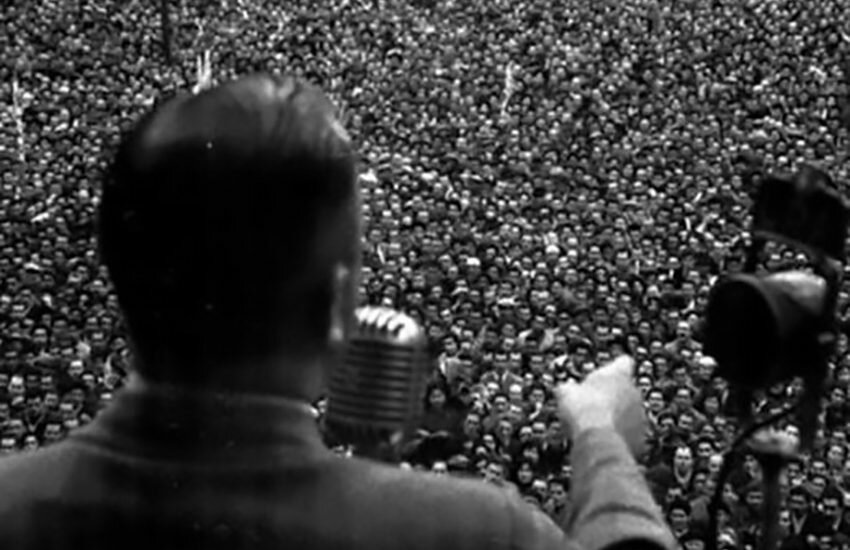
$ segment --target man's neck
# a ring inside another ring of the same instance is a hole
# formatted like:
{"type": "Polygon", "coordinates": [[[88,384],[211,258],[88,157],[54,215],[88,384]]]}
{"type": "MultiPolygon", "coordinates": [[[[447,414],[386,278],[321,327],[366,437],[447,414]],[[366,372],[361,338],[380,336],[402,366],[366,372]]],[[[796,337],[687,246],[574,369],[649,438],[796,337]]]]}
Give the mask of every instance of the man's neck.
{"type": "MultiPolygon", "coordinates": [[[[276,397],[314,402],[324,391],[323,375],[330,359],[319,357],[295,357],[277,356],[223,365],[205,366],[194,366],[193,369],[204,373],[203,380],[192,380],[188,383],[168,375],[155,378],[131,373],[130,383],[141,384],[148,384],[165,389],[177,390],[181,389],[196,394],[238,394],[247,396],[276,397]]],[[[156,371],[166,373],[177,373],[185,369],[186,365],[177,364],[173,366],[161,365],[156,371]]],[[[137,364],[131,371],[142,374],[148,370],[137,364]]]]}

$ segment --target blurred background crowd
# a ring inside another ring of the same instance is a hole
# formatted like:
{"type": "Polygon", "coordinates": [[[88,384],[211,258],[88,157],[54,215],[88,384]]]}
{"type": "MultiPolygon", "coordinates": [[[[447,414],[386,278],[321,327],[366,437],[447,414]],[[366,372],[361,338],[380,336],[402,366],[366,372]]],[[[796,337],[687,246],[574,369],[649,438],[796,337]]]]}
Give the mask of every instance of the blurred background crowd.
{"type": "MultiPolygon", "coordinates": [[[[652,488],[683,548],[702,549],[707,536],[707,502],[737,423],[726,414],[729,389],[700,349],[700,319],[709,289],[719,274],[742,268],[749,204],[748,171],[794,169],[802,162],[815,162],[843,185],[849,180],[850,4],[843,0],[606,0],[416,0],[173,1],[171,5],[171,63],[162,54],[159,2],[88,0],[3,0],[0,4],[0,392],[0,453],[35,452],[89,421],[119,392],[131,364],[126,334],[107,275],[97,258],[94,230],[100,171],[119,133],[152,104],[207,80],[218,81],[256,70],[295,72],[331,93],[362,156],[365,228],[361,302],[398,308],[423,323],[434,347],[435,369],[418,440],[407,448],[405,467],[431,470],[436,475],[473,475],[514,489],[558,519],[569,512],[569,441],[555,413],[552,390],[559,382],[579,378],[624,351],[637,360],[636,376],[652,426],[649,452],[641,460],[652,488]]],[[[785,548],[850,548],[850,350],[843,334],[831,373],[815,450],[790,466],[784,476],[781,522],[785,548]]],[[[749,548],[756,541],[762,493],[758,463],[750,456],[731,475],[720,512],[721,548],[749,548]]],[[[758,395],[759,411],[773,412],[801,390],[791,382],[758,395]]],[[[793,266],[801,259],[792,251],[772,247],[764,259],[765,270],[793,266]]],[[[841,293],[841,319],[850,321],[850,286],[841,293]]],[[[779,427],[794,437],[800,430],[791,420],[779,427]]],[[[320,423],[325,403],[315,404],[320,423]]]]}

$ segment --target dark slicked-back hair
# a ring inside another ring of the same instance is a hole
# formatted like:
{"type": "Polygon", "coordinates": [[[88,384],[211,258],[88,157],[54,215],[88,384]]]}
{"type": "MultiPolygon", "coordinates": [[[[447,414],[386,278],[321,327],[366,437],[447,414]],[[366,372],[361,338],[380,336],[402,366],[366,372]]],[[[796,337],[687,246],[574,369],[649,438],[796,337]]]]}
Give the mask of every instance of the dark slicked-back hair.
{"type": "Polygon", "coordinates": [[[142,374],[154,379],[196,379],[213,366],[269,357],[284,352],[300,357],[323,352],[327,344],[336,265],[355,266],[359,263],[359,196],[356,190],[355,156],[347,135],[335,118],[333,105],[320,90],[289,77],[254,75],[191,96],[172,99],[146,115],[122,140],[106,176],[100,213],[100,247],[132,335],[142,374]],[[175,361],[186,365],[181,372],[158,372],[166,364],[173,370],[175,361]]]}

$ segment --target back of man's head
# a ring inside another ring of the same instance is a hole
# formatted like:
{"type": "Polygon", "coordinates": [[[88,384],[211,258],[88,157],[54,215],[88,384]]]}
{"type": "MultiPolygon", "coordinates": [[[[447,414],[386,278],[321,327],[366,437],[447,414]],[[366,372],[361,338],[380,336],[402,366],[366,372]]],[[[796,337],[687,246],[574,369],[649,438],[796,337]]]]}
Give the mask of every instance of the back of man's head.
{"type": "Polygon", "coordinates": [[[149,379],[197,383],[223,374],[215,370],[283,356],[291,358],[315,358],[325,353],[334,309],[347,316],[353,308],[353,284],[339,285],[339,272],[355,273],[359,265],[359,194],[356,186],[355,157],[347,134],[335,118],[333,105],[320,90],[292,78],[258,75],[242,78],[196,95],[172,99],[145,116],[122,140],[106,177],[100,214],[100,246],[133,337],[140,373],[149,379]]]}

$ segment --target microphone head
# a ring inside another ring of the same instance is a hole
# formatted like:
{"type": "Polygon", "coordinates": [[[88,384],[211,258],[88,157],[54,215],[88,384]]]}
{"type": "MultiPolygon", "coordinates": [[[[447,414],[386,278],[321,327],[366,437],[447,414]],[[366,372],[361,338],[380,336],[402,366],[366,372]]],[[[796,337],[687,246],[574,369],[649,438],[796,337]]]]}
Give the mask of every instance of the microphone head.
{"type": "Polygon", "coordinates": [[[417,428],[423,413],[424,397],[430,365],[426,334],[413,318],[389,308],[369,306],[357,309],[355,327],[347,343],[341,360],[330,373],[327,421],[331,430],[348,443],[370,443],[385,442],[398,435],[407,436],[417,428]]]}

